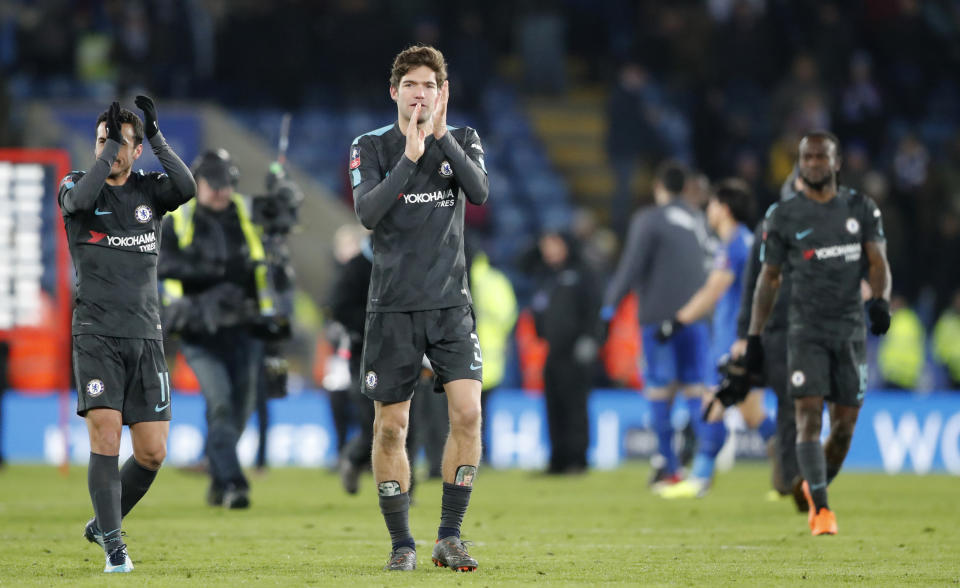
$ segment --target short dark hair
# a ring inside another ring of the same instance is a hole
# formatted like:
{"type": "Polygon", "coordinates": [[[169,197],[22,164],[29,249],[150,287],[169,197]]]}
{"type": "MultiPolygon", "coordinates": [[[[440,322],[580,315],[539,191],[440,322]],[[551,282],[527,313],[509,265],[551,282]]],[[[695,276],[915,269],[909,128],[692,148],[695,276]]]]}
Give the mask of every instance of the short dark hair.
{"type": "Polygon", "coordinates": [[[816,130],[804,134],[801,138],[801,142],[805,140],[815,138],[830,141],[835,145],[836,153],[838,157],[841,155],[841,144],[839,138],[831,132],[824,130],[816,130]]]}
{"type": "Polygon", "coordinates": [[[447,65],[443,55],[440,51],[430,46],[422,45],[414,45],[400,52],[395,58],[391,70],[390,87],[399,87],[400,80],[411,70],[421,66],[427,66],[435,72],[438,86],[442,85],[447,78],[447,65]]]}
{"type": "MultiPolygon", "coordinates": [[[[125,124],[129,124],[133,127],[134,135],[134,146],[142,144],[144,133],[144,126],[142,120],[133,112],[121,107],[119,117],[121,125],[125,124]]],[[[104,111],[97,117],[96,127],[99,127],[100,123],[107,121],[108,111],[104,111]]]]}
{"type": "Polygon", "coordinates": [[[669,160],[660,164],[656,173],[656,181],[660,183],[672,195],[678,195],[682,193],[689,174],[688,168],[683,164],[677,161],[669,160]]]}
{"type": "Polygon", "coordinates": [[[736,221],[749,226],[753,221],[755,205],[753,194],[747,182],[738,178],[728,178],[717,183],[713,191],[713,196],[719,202],[727,206],[736,221]]]}
{"type": "Polygon", "coordinates": [[[206,178],[207,182],[215,189],[219,189],[228,186],[236,187],[239,181],[240,173],[227,150],[221,149],[209,149],[198,155],[190,167],[195,179],[206,178]]]}

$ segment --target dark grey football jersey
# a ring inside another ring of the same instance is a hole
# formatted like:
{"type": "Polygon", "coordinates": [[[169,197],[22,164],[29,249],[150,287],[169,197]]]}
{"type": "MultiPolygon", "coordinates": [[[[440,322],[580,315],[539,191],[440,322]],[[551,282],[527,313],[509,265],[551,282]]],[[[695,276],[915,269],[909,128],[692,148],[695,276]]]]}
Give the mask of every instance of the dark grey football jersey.
{"type": "Polygon", "coordinates": [[[77,276],[72,334],[92,334],[126,338],[162,339],[158,299],[157,270],[161,217],[193,196],[196,188],[189,170],[167,146],[159,132],[151,142],[162,164],[172,174],[133,172],[123,186],[110,186],[104,182],[118,147],[117,143],[108,140],[104,153],[88,174],[81,171],[72,172],[61,180],[58,196],[70,250],[77,276]]]}
{"type": "Polygon", "coordinates": [[[415,163],[403,155],[407,139],[396,123],[357,137],[351,148],[349,169],[357,214],[364,226],[373,230],[372,245],[374,254],[367,310],[381,312],[401,312],[448,308],[472,303],[467,283],[463,245],[463,229],[466,200],[480,205],[487,199],[488,183],[479,136],[472,128],[448,127],[448,131],[439,142],[431,134],[426,138],[424,155],[415,163]]]}
{"type": "Polygon", "coordinates": [[[801,194],[772,206],[766,220],[766,233],[760,256],[764,263],[780,266],[789,278],[791,286],[788,318],[790,334],[817,338],[856,339],[865,337],[864,314],[860,285],[861,278],[867,274],[868,261],[863,249],[866,242],[884,242],[881,213],[871,198],[842,186],[836,197],[825,203],[819,203],[801,194]]]}

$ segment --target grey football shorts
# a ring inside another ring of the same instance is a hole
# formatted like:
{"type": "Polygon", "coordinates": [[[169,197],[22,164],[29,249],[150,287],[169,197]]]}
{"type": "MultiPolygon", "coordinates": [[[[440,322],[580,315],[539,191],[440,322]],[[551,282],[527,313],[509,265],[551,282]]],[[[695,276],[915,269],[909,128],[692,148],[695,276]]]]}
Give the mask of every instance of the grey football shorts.
{"type": "Polygon", "coordinates": [[[440,384],[460,379],[482,380],[482,356],[476,330],[476,322],[471,305],[441,309],[406,312],[368,312],[366,316],[364,343],[362,355],[361,389],[368,398],[386,403],[402,402],[411,398],[421,371],[423,355],[427,355],[440,384]]]}
{"type": "Polygon", "coordinates": [[[162,341],[149,339],[119,338],[99,335],[83,334],[73,336],[73,359],[78,397],[77,414],[83,416],[92,408],[109,408],[121,411],[124,425],[147,421],[169,421],[171,417],[171,401],[169,375],[163,352],[162,341]]]}

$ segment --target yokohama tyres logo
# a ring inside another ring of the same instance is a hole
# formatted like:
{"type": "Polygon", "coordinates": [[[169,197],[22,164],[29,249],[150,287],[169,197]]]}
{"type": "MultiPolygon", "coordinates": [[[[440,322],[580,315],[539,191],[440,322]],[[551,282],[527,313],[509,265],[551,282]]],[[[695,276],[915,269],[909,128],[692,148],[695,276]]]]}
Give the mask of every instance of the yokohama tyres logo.
{"type": "Polygon", "coordinates": [[[451,188],[446,190],[439,190],[431,192],[406,194],[402,193],[398,195],[398,199],[403,200],[404,204],[427,204],[436,203],[437,206],[452,206],[456,196],[451,188]]]}
{"type": "Polygon", "coordinates": [[[117,248],[131,248],[136,247],[141,251],[152,251],[156,249],[156,236],[154,231],[138,234],[123,236],[115,236],[90,230],[91,237],[85,242],[90,243],[99,243],[105,239],[107,245],[117,248]]]}
{"type": "Polygon", "coordinates": [[[803,256],[805,260],[810,260],[814,258],[818,260],[824,260],[839,257],[844,257],[844,261],[849,262],[860,260],[862,247],[860,243],[849,243],[851,244],[836,245],[824,247],[816,249],[810,249],[803,251],[803,256]]]}
{"type": "Polygon", "coordinates": [[[108,235],[107,240],[110,245],[116,247],[130,247],[138,245],[142,245],[156,242],[155,233],[152,231],[148,233],[119,237],[108,235]]]}

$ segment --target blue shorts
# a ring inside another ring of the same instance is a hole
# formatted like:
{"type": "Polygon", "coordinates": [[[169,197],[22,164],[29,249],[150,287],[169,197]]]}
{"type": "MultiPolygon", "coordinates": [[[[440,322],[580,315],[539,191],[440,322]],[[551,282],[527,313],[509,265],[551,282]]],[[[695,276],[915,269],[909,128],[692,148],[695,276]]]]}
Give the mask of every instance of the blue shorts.
{"type": "Polygon", "coordinates": [[[645,368],[644,373],[646,386],[661,388],[676,382],[683,385],[698,384],[707,384],[712,382],[712,370],[710,355],[710,342],[709,329],[705,322],[701,321],[680,329],[672,338],[663,343],[658,342],[655,336],[659,326],[642,326],[643,350],[645,368]]]}

